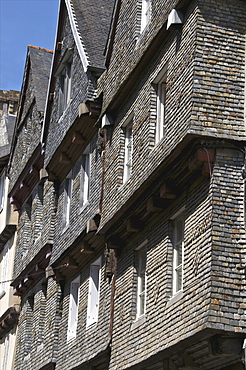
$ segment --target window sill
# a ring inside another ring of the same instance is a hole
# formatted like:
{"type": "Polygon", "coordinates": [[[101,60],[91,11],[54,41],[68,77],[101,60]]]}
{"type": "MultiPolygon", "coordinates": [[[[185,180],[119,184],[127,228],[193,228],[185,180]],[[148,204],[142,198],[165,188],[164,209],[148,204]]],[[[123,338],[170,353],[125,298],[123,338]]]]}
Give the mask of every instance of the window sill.
{"type": "Polygon", "coordinates": [[[72,337],[68,339],[67,340],[67,344],[69,345],[74,342],[74,341],[76,338],[76,336],[72,337]]]}
{"type": "Polygon", "coordinates": [[[88,207],[89,203],[89,201],[86,202],[86,203],[81,206],[79,210],[79,214],[80,214],[88,207]]]}
{"type": "Polygon", "coordinates": [[[6,293],[6,291],[4,290],[0,292],[0,299],[3,298],[6,293]]]}
{"type": "Polygon", "coordinates": [[[171,306],[175,303],[181,299],[182,299],[183,295],[183,290],[178,291],[173,297],[172,295],[171,299],[167,302],[166,308],[170,307],[171,306]]]}
{"type": "Polygon", "coordinates": [[[86,325],[86,330],[91,330],[96,328],[97,326],[97,322],[93,322],[95,323],[92,323],[88,325],[86,325]]]}
{"type": "Polygon", "coordinates": [[[146,315],[143,315],[141,316],[134,321],[131,326],[131,330],[133,330],[144,324],[146,321],[146,315]]]}
{"type": "Polygon", "coordinates": [[[123,191],[125,187],[125,185],[126,187],[129,182],[130,182],[131,176],[130,176],[127,178],[128,179],[123,182],[122,181],[122,185],[121,183],[118,189],[119,191],[123,191]]]}
{"type": "Polygon", "coordinates": [[[62,235],[63,234],[68,230],[70,225],[68,223],[67,225],[63,227],[62,231],[62,235]]]}

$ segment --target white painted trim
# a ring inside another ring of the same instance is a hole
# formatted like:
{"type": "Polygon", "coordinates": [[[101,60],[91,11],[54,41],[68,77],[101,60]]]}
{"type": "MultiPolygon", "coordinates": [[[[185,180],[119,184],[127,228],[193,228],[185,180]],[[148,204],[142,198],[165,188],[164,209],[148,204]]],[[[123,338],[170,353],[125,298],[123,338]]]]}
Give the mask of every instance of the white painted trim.
{"type": "Polygon", "coordinates": [[[82,43],[81,37],[76,26],[76,21],[74,17],[73,11],[70,2],[70,0],[65,0],[66,5],[70,22],[72,31],[79,54],[81,59],[84,70],[84,72],[86,72],[89,64],[85,49],[82,43]]]}

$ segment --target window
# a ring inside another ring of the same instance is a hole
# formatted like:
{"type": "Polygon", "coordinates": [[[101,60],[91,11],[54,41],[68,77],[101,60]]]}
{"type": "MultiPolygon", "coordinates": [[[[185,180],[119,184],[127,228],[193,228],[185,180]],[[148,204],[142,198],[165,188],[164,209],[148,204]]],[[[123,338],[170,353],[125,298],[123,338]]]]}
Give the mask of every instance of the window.
{"type": "Polygon", "coordinates": [[[89,287],[88,298],[87,319],[87,327],[97,322],[98,321],[99,303],[100,278],[101,272],[101,258],[99,258],[91,264],[90,268],[89,287]]]}
{"type": "Polygon", "coordinates": [[[150,21],[151,11],[151,1],[149,0],[142,0],[142,5],[141,22],[141,33],[142,33],[149,22],[150,21]]]}
{"type": "Polygon", "coordinates": [[[137,250],[137,318],[145,314],[146,306],[146,290],[147,284],[146,269],[146,265],[147,255],[146,246],[140,247],[141,248],[137,250]]]}
{"type": "Polygon", "coordinates": [[[0,298],[5,294],[6,286],[7,272],[8,261],[9,249],[9,245],[10,241],[8,241],[4,246],[3,250],[1,268],[1,274],[0,291],[0,298]]]}
{"type": "Polygon", "coordinates": [[[181,290],[183,286],[183,269],[184,247],[184,215],[182,214],[175,218],[174,221],[174,225],[173,246],[173,294],[174,294],[181,290]]]}
{"type": "Polygon", "coordinates": [[[3,208],[4,198],[4,192],[5,178],[5,174],[3,173],[0,177],[0,210],[1,212],[3,208]]]}
{"type": "Polygon", "coordinates": [[[80,196],[80,206],[82,207],[87,203],[89,199],[90,181],[90,154],[89,145],[82,156],[81,176],[80,196]]]}
{"type": "Polygon", "coordinates": [[[127,181],[131,174],[132,168],[132,160],[133,144],[132,125],[132,120],[131,122],[127,124],[128,125],[124,128],[125,132],[125,145],[124,162],[123,183],[125,183],[127,181]]]}
{"type": "Polygon", "coordinates": [[[33,342],[34,334],[34,314],[33,316],[34,310],[34,296],[29,296],[26,301],[25,304],[26,317],[25,318],[25,328],[24,347],[24,361],[26,361],[30,358],[30,354],[33,342]]]}
{"type": "Polygon", "coordinates": [[[71,94],[71,69],[72,63],[70,62],[66,62],[62,71],[60,75],[59,82],[59,116],[63,115],[62,114],[66,108],[70,100],[71,94]]]}
{"type": "Polygon", "coordinates": [[[63,228],[66,228],[69,224],[70,213],[71,205],[72,187],[72,174],[70,171],[70,173],[65,180],[64,189],[64,202],[63,221],[63,228]]]}
{"type": "Polygon", "coordinates": [[[6,370],[7,368],[8,362],[9,346],[9,340],[10,334],[8,333],[5,338],[4,345],[4,352],[2,366],[2,370],[6,370]]]}
{"type": "Polygon", "coordinates": [[[158,81],[155,85],[156,93],[156,126],[155,139],[155,143],[157,143],[162,139],[164,135],[165,119],[165,107],[166,87],[166,74],[163,75],[158,81]]]}
{"type": "Polygon", "coordinates": [[[80,275],[71,282],[70,287],[70,297],[69,308],[68,323],[67,340],[68,342],[76,338],[76,334],[78,317],[79,294],[80,279],[80,275]]]}

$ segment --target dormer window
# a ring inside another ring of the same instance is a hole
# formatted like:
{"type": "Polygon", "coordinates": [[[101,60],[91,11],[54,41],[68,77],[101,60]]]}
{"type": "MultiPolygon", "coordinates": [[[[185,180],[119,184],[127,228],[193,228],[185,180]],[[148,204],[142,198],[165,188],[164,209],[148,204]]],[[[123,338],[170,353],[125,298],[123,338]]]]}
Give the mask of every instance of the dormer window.
{"type": "Polygon", "coordinates": [[[143,32],[150,20],[151,14],[151,0],[142,0],[142,5],[141,22],[141,33],[143,32]]]}
{"type": "Polygon", "coordinates": [[[59,87],[59,115],[61,116],[64,111],[66,108],[70,100],[71,94],[71,62],[67,62],[64,67],[62,71],[60,76],[59,87]]]}
{"type": "Polygon", "coordinates": [[[72,59],[73,49],[69,48],[65,53],[61,61],[57,71],[56,75],[59,79],[59,100],[58,104],[59,112],[59,117],[61,116],[69,104],[71,96],[71,91],[72,69],[72,59]]]}

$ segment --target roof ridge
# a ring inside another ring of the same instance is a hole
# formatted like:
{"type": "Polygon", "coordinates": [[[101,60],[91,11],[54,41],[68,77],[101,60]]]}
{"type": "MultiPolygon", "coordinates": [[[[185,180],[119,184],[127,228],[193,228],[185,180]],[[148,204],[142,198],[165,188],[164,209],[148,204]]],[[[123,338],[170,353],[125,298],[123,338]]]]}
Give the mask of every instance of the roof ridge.
{"type": "Polygon", "coordinates": [[[30,44],[27,46],[38,50],[42,50],[48,52],[53,53],[53,50],[40,47],[31,45],[30,44]]]}

